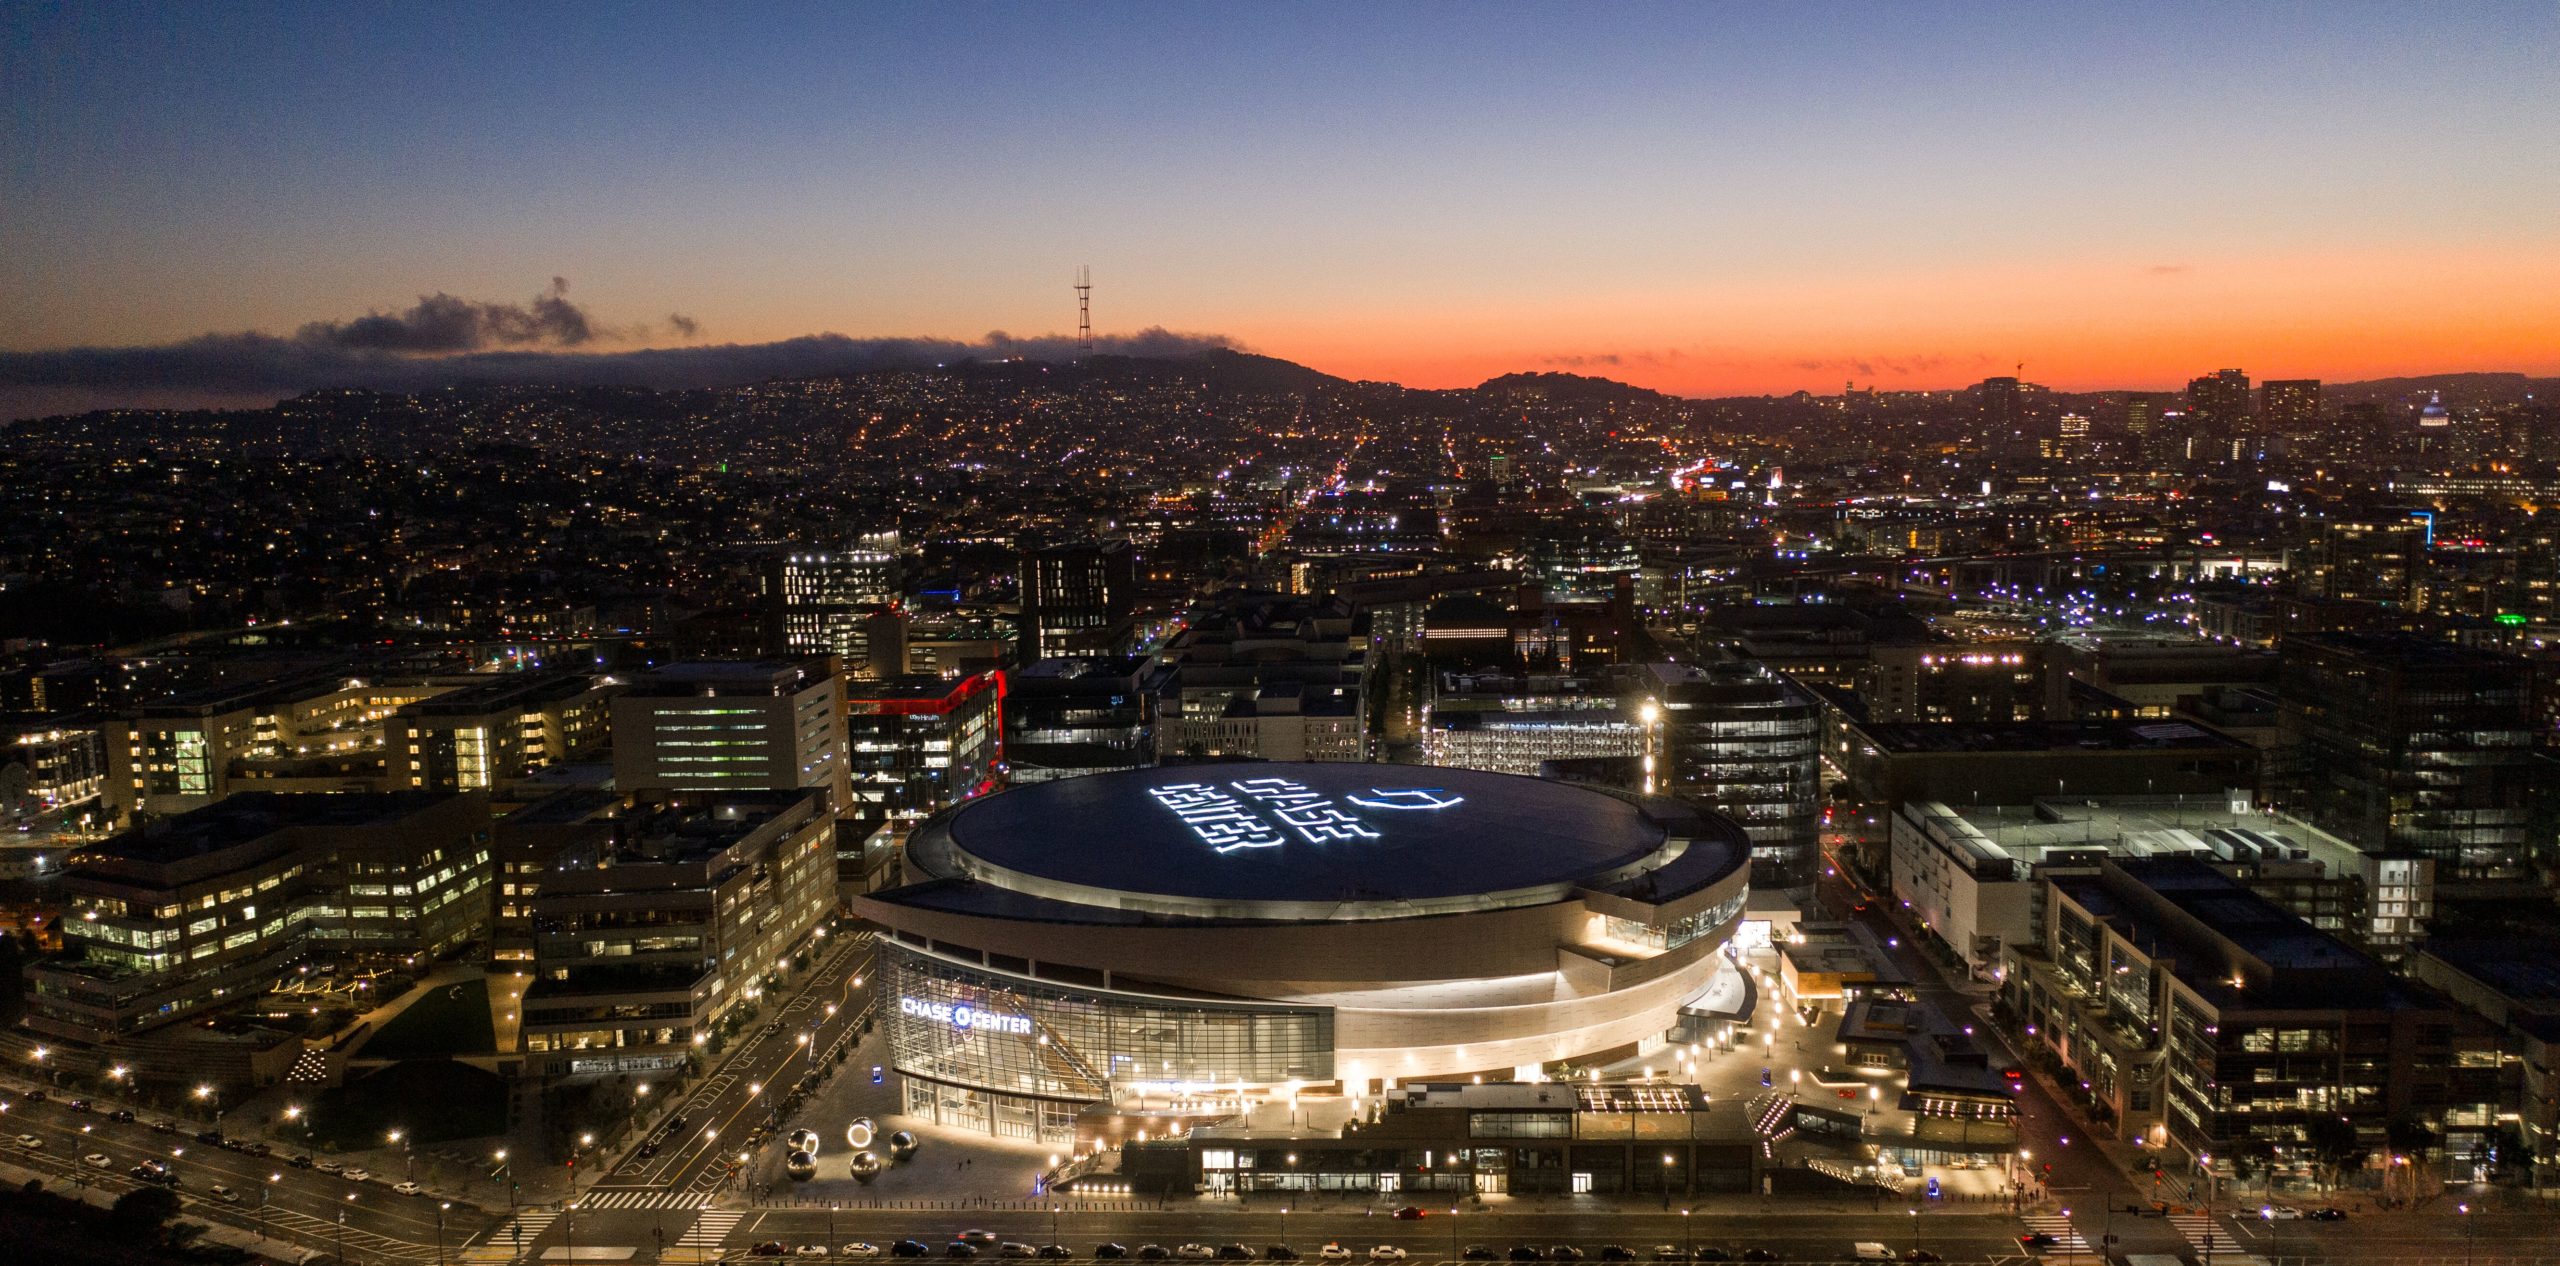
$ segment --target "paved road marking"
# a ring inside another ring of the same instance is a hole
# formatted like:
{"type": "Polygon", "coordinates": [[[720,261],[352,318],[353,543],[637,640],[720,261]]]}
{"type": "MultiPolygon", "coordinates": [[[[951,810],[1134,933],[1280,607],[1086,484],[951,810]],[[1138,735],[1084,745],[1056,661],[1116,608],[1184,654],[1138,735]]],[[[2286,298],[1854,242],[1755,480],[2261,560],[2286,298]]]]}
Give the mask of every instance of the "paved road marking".
{"type": "Polygon", "coordinates": [[[596,1188],[580,1200],[581,1209],[611,1210],[624,1209],[699,1209],[708,1207],[711,1198],[708,1192],[681,1192],[658,1188],[596,1188]]]}
{"type": "Polygon", "coordinates": [[[2029,1232],[2052,1235],[2058,1243],[2042,1252],[2049,1253],[2063,1252],[2085,1254],[2090,1252],[2090,1245],[2077,1231],[2069,1218],[2059,1214],[2033,1214],[2023,1216],[2021,1220],[2029,1232]]]}
{"type": "Polygon", "coordinates": [[[706,1210],[684,1234],[671,1245],[671,1249],[718,1249],[747,1214],[724,1210],[706,1210]]]}

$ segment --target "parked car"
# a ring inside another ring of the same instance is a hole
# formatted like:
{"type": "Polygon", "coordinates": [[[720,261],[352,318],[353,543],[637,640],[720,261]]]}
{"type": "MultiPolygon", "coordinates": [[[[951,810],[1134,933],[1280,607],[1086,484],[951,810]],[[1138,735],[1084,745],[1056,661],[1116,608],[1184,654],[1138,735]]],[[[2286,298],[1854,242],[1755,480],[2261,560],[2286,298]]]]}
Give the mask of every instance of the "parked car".
{"type": "Polygon", "coordinates": [[[1853,1244],[1852,1253],[1855,1260],[1863,1262],[1871,1261],[1888,1262],[1895,1260],[1894,1252],[1883,1243],[1871,1241],[1860,1241],[1853,1244]]]}
{"type": "Polygon", "coordinates": [[[1540,1248],[1528,1245],[1516,1245],[1507,1250],[1506,1257],[1511,1262],[1535,1262],[1544,1260],[1545,1254],[1540,1248]]]}
{"type": "Polygon", "coordinates": [[[1334,1262],[1347,1261],[1352,1257],[1352,1252],[1337,1242],[1328,1242],[1318,1252],[1319,1261],[1334,1262]]]}
{"type": "Polygon", "coordinates": [[[1213,1250],[1205,1245],[1192,1242],[1186,1242],[1177,1246],[1174,1251],[1175,1257],[1182,1260],[1191,1261],[1211,1260],[1215,1255],[1213,1250]]]}
{"type": "Polygon", "coordinates": [[[795,1255],[802,1258],[825,1258],[830,1256],[829,1247],[823,1244],[813,1244],[801,1244],[795,1251],[795,1255]]]}
{"type": "Polygon", "coordinates": [[[2054,1247],[2060,1243],[2059,1239],[2052,1234],[2043,1232],[2030,1232],[2016,1237],[2021,1246],[2033,1249],[2054,1247]]]}
{"type": "Polygon", "coordinates": [[[1734,1258],[1723,1250],[1715,1248],[1696,1248],[1690,1254],[1691,1260],[1699,1262],[1718,1263],[1732,1262],[1734,1258]]]}
{"type": "Polygon", "coordinates": [[[1038,1247],[1036,1255],[1039,1259],[1054,1260],[1071,1260],[1074,1255],[1071,1249],[1062,1244],[1046,1244],[1038,1247]]]}
{"type": "Polygon", "coordinates": [[[2311,1220],[2329,1222],[2344,1221],[2347,1216],[2344,1210],[2333,1207],[2324,1207],[2311,1210],[2307,1215],[2311,1220]]]}
{"type": "Polygon", "coordinates": [[[1631,1250],[1619,1245],[1612,1244],[1602,1246],[1598,1253],[1599,1260],[1605,1262],[1631,1262],[1637,1259],[1631,1250]]]}
{"type": "Polygon", "coordinates": [[[781,1257],[787,1255],[788,1249],[779,1241],[766,1241],[754,1245],[749,1251],[749,1255],[761,1257],[781,1257]]]}
{"type": "Polygon", "coordinates": [[[1944,1259],[1938,1254],[1921,1248],[1913,1248],[1902,1251],[1901,1260],[1906,1263],[1925,1264],[1941,1263],[1944,1259]]]}
{"type": "Polygon", "coordinates": [[[1650,1259],[1657,1262],[1675,1262],[1688,1260],[1688,1253],[1677,1245],[1664,1244],[1653,1246],[1650,1252],[1650,1259]]]}
{"type": "Polygon", "coordinates": [[[1570,1245],[1556,1245],[1549,1252],[1550,1260],[1561,1262],[1581,1261],[1587,1256],[1582,1250],[1570,1245]]]}
{"type": "Polygon", "coordinates": [[[1215,1251],[1215,1258],[1224,1261],[1253,1261],[1254,1254],[1250,1247],[1240,1243],[1229,1243],[1218,1247],[1215,1251]]]}
{"type": "Polygon", "coordinates": [[[1498,1255],[1488,1246],[1480,1244],[1472,1244],[1466,1246],[1461,1253],[1461,1260],[1470,1261],[1491,1261],[1498,1260],[1498,1255]]]}
{"type": "Polygon", "coordinates": [[[404,1181],[393,1186],[395,1193],[407,1196],[416,1196],[424,1193],[421,1185],[413,1181],[404,1181]]]}
{"type": "Polygon", "coordinates": [[[976,1245],[960,1240],[955,1239],[946,1246],[945,1256],[950,1258],[965,1259],[976,1258],[980,1253],[976,1245]]]}
{"type": "Polygon", "coordinates": [[[345,1167],[340,1163],[333,1160],[318,1160],[311,1167],[320,1173],[330,1175],[340,1175],[346,1172],[345,1167]]]}
{"type": "Polygon", "coordinates": [[[219,1146],[223,1142],[225,1136],[217,1129],[208,1129],[199,1132],[194,1136],[197,1142],[219,1146]]]}
{"type": "Polygon", "coordinates": [[[91,1153],[81,1157],[81,1163],[91,1168],[103,1170],[111,1169],[115,1166],[113,1160],[102,1153],[91,1153]]]}
{"type": "Polygon", "coordinates": [[[1751,1248],[1741,1252],[1739,1260],[1744,1263],[1757,1264],[1774,1263],[1780,1260],[1777,1254],[1769,1250],[1760,1248],[1751,1248]]]}
{"type": "Polygon", "coordinates": [[[1139,1246],[1134,1253],[1137,1260],[1154,1261],[1168,1260],[1172,1257],[1170,1251],[1159,1245],[1150,1243],[1139,1246]]]}
{"type": "Polygon", "coordinates": [[[1368,1259],[1372,1262],[1399,1262],[1405,1260],[1408,1255],[1406,1251],[1396,1246],[1383,1244],[1372,1247],[1368,1252],[1368,1259]]]}
{"type": "Polygon", "coordinates": [[[954,1236],[957,1241],[980,1247],[993,1247],[999,1243],[999,1238],[995,1233],[981,1229],[966,1229],[954,1236]]]}
{"type": "Polygon", "coordinates": [[[342,1171],[341,1176],[349,1181],[358,1182],[369,1181],[372,1176],[368,1170],[358,1167],[349,1167],[342,1171]]]}
{"type": "Polygon", "coordinates": [[[1000,1244],[998,1250],[1000,1256],[1007,1258],[1029,1259],[1038,1255],[1035,1246],[1022,1242],[1007,1241],[1000,1244]]]}
{"type": "Polygon", "coordinates": [[[839,1255],[850,1258],[869,1259],[880,1257],[882,1251],[878,1246],[870,1243],[857,1241],[843,1245],[839,1251],[839,1255]]]}
{"type": "Polygon", "coordinates": [[[149,1124],[149,1128],[154,1134],[169,1135],[177,1135],[180,1131],[176,1124],[166,1121],[154,1121],[149,1124]]]}
{"type": "Polygon", "coordinates": [[[208,1194],[217,1201],[228,1204],[239,1204],[242,1198],[237,1191],[223,1184],[214,1184],[208,1188],[208,1194]]]}
{"type": "Polygon", "coordinates": [[[1096,1246],[1093,1255],[1097,1260],[1116,1260],[1128,1257],[1128,1248],[1115,1242],[1107,1242],[1096,1246]]]}
{"type": "Polygon", "coordinates": [[[1273,1261],[1294,1262],[1300,1260],[1300,1255],[1291,1246],[1284,1244],[1276,1244],[1267,1247],[1264,1251],[1265,1260],[1273,1261]]]}
{"type": "Polygon", "coordinates": [[[43,1145],[43,1140],[32,1134],[22,1133],[15,1136],[14,1140],[19,1147],[27,1149],[40,1149],[43,1145]]]}
{"type": "Polygon", "coordinates": [[[930,1252],[929,1246],[919,1241],[911,1239],[902,1239],[893,1243],[890,1249],[890,1255],[899,1258],[920,1258],[928,1256],[930,1252]]]}
{"type": "Polygon", "coordinates": [[[309,1154],[297,1154],[289,1159],[287,1163],[290,1167],[300,1169],[311,1169],[315,1167],[315,1160],[309,1154]]]}
{"type": "Polygon", "coordinates": [[[94,1110],[91,1100],[83,1098],[70,1100],[67,1105],[70,1111],[77,1113],[88,1113],[94,1110]]]}
{"type": "Polygon", "coordinates": [[[108,1119],[119,1122],[128,1123],[135,1122],[138,1118],[136,1113],[128,1109],[117,1109],[107,1114],[108,1119]]]}

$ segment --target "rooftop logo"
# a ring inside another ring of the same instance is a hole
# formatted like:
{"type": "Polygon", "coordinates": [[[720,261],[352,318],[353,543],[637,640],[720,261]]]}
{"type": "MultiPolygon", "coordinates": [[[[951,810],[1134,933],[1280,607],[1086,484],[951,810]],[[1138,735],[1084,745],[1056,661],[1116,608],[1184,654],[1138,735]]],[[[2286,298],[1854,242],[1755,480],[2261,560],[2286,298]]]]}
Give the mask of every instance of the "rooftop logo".
{"type": "Polygon", "coordinates": [[[1341,801],[1284,777],[1233,780],[1223,785],[1197,782],[1170,784],[1149,788],[1149,796],[1180,819],[1196,837],[1221,856],[1241,850],[1279,847],[1293,835],[1311,844],[1382,839],[1380,832],[1344,805],[1391,812],[1437,811],[1463,803],[1463,799],[1435,789],[1371,789],[1367,794],[1342,796],[1341,801]]]}

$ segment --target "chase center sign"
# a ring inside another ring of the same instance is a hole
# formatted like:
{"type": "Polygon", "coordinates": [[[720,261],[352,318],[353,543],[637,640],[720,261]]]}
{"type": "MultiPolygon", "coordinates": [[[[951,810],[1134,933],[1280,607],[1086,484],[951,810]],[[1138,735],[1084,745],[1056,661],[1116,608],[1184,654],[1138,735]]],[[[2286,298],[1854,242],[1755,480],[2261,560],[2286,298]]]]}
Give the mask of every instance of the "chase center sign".
{"type": "Polygon", "coordinates": [[[1204,844],[1217,854],[1283,846],[1292,834],[1311,844],[1353,843],[1383,839],[1382,832],[1355,809],[1381,813],[1433,812],[1461,805],[1465,799],[1437,789],[1372,789],[1335,798],[1288,777],[1265,777],[1216,783],[1186,782],[1157,785],[1147,793],[1159,805],[1172,813],[1204,844]]]}

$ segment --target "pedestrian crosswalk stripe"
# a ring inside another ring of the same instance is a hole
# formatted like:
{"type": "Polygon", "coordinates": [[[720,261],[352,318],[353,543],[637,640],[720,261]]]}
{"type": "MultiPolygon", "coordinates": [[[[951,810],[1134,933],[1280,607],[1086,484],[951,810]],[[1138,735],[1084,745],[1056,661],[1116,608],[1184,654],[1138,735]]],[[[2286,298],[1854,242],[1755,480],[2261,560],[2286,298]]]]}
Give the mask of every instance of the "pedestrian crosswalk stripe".
{"type": "Polygon", "coordinates": [[[661,1188],[599,1188],[591,1191],[578,1202],[580,1210],[602,1210],[697,1209],[707,1207],[711,1199],[709,1192],[673,1191],[661,1188]]]}
{"type": "Polygon", "coordinates": [[[2057,1214],[2024,1215],[2021,1220],[2029,1232],[2053,1236],[2057,1243],[2041,1251],[2054,1252],[2085,1253],[2089,1251],[2089,1244],[2077,1231],[2070,1218],[2057,1214]]]}
{"type": "Polygon", "coordinates": [[[560,1216],[555,1210],[527,1210],[518,1212],[510,1221],[500,1223],[483,1239],[463,1251],[461,1261],[481,1264],[510,1262],[531,1249],[547,1227],[560,1216]]]}
{"type": "Polygon", "coordinates": [[[706,1210],[674,1245],[678,1248],[717,1248],[746,1216],[741,1212],[718,1210],[706,1210]]]}

